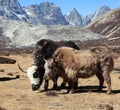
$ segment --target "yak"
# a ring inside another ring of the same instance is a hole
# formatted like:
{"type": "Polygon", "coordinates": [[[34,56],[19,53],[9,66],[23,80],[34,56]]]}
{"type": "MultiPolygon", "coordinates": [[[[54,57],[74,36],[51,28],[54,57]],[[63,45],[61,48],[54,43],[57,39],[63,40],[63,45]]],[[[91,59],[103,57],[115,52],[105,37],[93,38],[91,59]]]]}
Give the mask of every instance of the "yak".
{"type": "Polygon", "coordinates": [[[113,69],[114,65],[114,62],[112,56],[110,55],[110,51],[105,47],[95,47],[91,49],[85,50],[77,50],[72,48],[66,47],[60,47],[54,52],[53,57],[53,58],[46,60],[46,62],[44,66],[45,70],[44,78],[46,79],[50,79],[51,78],[57,73],[64,79],[64,81],[68,82],[69,87],[67,93],[74,93],[74,89],[75,83],[78,79],[79,78],[86,78],[90,77],[94,75],[96,75],[99,80],[99,86],[98,90],[102,90],[104,81],[105,80],[107,84],[108,89],[107,92],[109,95],[111,92],[111,80],[110,73],[113,69]]]}
{"type": "MultiPolygon", "coordinates": [[[[63,46],[74,48],[79,50],[79,48],[74,42],[70,41],[55,41],[48,39],[41,39],[40,42],[39,40],[35,46],[33,53],[33,65],[26,70],[28,71],[23,70],[20,66],[21,65],[18,65],[19,69],[23,72],[27,73],[28,78],[29,78],[32,85],[32,90],[34,90],[34,91],[38,89],[39,89],[39,88],[41,85],[43,81],[43,78],[45,70],[44,68],[45,60],[50,59],[48,58],[52,58],[52,56],[56,49],[63,46]]],[[[57,87],[57,82],[58,76],[56,73],[56,76],[52,79],[54,84],[53,87],[55,90],[57,87]]],[[[45,81],[44,88],[46,91],[48,88],[48,86],[49,80],[46,79],[45,81]]],[[[65,84],[63,80],[63,83],[60,85],[62,86],[66,85],[65,84]]],[[[77,83],[76,81],[76,85],[77,87],[77,83]]]]}

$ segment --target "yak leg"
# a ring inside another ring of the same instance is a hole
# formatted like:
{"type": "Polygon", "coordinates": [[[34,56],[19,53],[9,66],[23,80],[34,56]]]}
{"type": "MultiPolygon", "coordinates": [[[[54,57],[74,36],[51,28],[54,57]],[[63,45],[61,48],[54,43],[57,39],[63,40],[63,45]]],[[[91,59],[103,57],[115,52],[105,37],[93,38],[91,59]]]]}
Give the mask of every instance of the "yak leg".
{"type": "Polygon", "coordinates": [[[69,87],[67,93],[71,94],[74,93],[74,90],[76,86],[76,82],[78,81],[71,79],[68,81],[68,85],[69,87]]]}
{"type": "Polygon", "coordinates": [[[53,80],[53,89],[57,89],[58,86],[57,86],[58,74],[56,75],[55,76],[52,80],[53,80]]]}
{"type": "Polygon", "coordinates": [[[64,79],[62,83],[61,82],[61,87],[64,88],[66,84],[66,81],[64,79]]]}
{"type": "Polygon", "coordinates": [[[105,82],[106,80],[107,86],[107,94],[110,94],[112,90],[111,87],[111,79],[109,71],[103,71],[103,75],[105,82]]]}
{"type": "Polygon", "coordinates": [[[74,89],[77,89],[78,85],[78,78],[76,82],[75,80],[74,89]]]}
{"type": "MultiPolygon", "coordinates": [[[[61,87],[65,87],[66,83],[66,81],[64,79],[62,83],[61,82],[61,87]]],[[[78,85],[78,80],[77,80],[74,85],[74,89],[77,89],[78,85]]]]}
{"type": "Polygon", "coordinates": [[[98,91],[101,91],[103,87],[104,79],[102,73],[98,72],[96,75],[99,81],[99,86],[98,91]]]}
{"type": "Polygon", "coordinates": [[[68,83],[69,88],[68,89],[67,93],[71,94],[74,93],[74,84],[72,80],[69,80],[68,83]]]}
{"type": "Polygon", "coordinates": [[[49,80],[45,80],[44,89],[47,90],[48,90],[48,86],[49,80]]]}
{"type": "MultiPolygon", "coordinates": [[[[53,83],[53,89],[57,89],[57,83],[58,75],[56,75],[53,79],[52,77],[53,83]]],[[[47,90],[48,90],[49,82],[49,80],[45,80],[44,89],[47,90]]]]}

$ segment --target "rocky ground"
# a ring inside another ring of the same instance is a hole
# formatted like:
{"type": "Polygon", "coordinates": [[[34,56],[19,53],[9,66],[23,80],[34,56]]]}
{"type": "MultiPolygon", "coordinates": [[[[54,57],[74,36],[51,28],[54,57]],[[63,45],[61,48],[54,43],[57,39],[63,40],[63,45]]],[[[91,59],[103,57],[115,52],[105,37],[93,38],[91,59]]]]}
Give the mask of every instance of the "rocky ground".
{"type": "MultiPolygon", "coordinates": [[[[73,94],[66,94],[66,88],[58,91],[52,90],[52,81],[50,81],[49,90],[48,92],[43,91],[43,83],[41,88],[37,91],[35,91],[35,92],[31,90],[31,86],[29,81],[27,78],[26,74],[20,72],[17,66],[18,61],[19,63],[22,67],[26,69],[27,67],[31,65],[32,61],[32,55],[31,53],[27,54],[20,53],[18,54],[14,54],[6,56],[2,55],[8,58],[15,59],[17,62],[14,64],[0,64],[0,110],[119,110],[120,106],[120,84],[119,86],[120,80],[120,76],[119,71],[112,71],[111,75],[112,81],[112,90],[113,90],[111,95],[107,95],[106,92],[106,83],[104,84],[104,88],[102,92],[96,92],[98,85],[98,81],[96,77],[94,76],[88,79],[79,79],[79,86],[75,93],[73,94]]],[[[115,68],[119,68],[120,63],[120,59],[119,54],[114,54],[115,68]]],[[[59,78],[58,82],[59,86],[62,81],[61,78],[59,78]]]]}

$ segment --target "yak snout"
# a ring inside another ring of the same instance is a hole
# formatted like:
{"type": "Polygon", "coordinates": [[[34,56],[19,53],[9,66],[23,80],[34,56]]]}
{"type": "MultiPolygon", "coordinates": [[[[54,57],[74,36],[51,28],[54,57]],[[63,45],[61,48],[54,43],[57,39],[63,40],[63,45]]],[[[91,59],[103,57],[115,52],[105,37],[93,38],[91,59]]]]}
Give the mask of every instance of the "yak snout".
{"type": "Polygon", "coordinates": [[[37,85],[33,84],[32,85],[32,90],[35,91],[38,89],[39,89],[40,85],[38,83],[37,85]]]}

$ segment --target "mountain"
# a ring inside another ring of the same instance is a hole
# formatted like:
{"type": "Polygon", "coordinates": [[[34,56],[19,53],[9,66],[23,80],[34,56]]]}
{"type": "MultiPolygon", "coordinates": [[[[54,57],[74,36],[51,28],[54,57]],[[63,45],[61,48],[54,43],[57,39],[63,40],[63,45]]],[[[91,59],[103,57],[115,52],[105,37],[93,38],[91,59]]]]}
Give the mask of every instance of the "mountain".
{"type": "Polygon", "coordinates": [[[96,11],[95,10],[95,14],[94,12],[91,16],[90,14],[92,21],[93,21],[101,17],[105,14],[111,10],[108,6],[102,6],[101,8],[96,11]]]}
{"type": "Polygon", "coordinates": [[[57,6],[52,3],[48,2],[44,2],[39,5],[33,5],[26,7],[22,8],[18,1],[19,0],[0,0],[0,19],[15,20],[27,21],[28,22],[37,24],[50,25],[58,25],[56,24],[67,25],[68,23],[65,19],[63,15],[62,14],[60,7],[57,6]]]}
{"type": "Polygon", "coordinates": [[[94,13],[84,17],[80,15],[78,11],[75,8],[69,13],[64,16],[63,15],[61,11],[60,7],[59,7],[54,4],[50,2],[45,2],[41,3],[38,5],[33,5],[26,7],[22,8],[18,1],[19,0],[0,0],[0,19],[17,20],[26,21],[30,23],[45,25],[56,25],[60,24],[63,25],[67,25],[69,24],[75,26],[85,26],[89,24],[90,23],[103,15],[109,11],[110,9],[109,7],[105,6],[102,7],[94,13]]]}
{"type": "Polygon", "coordinates": [[[71,12],[70,10],[70,13],[66,14],[65,17],[67,22],[70,22],[68,23],[74,26],[86,26],[93,21],[99,18],[109,11],[111,10],[108,6],[104,6],[102,7],[96,11],[95,12],[95,13],[88,15],[84,17],[80,15],[78,11],[75,9],[74,8],[71,12]]]}
{"type": "Polygon", "coordinates": [[[30,21],[33,23],[48,25],[55,25],[60,24],[64,25],[68,24],[65,19],[63,15],[62,14],[60,7],[59,7],[52,3],[48,2],[44,2],[39,5],[32,5],[28,7],[25,7],[24,9],[29,17],[30,17],[30,21]]]}
{"type": "Polygon", "coordinates": [[[5,19],[20,20],[24,21],[28,21],[29,18],[28,17],[26,13],[22,8],[19,3],[18,0],[0,0],[0,18],[5,19]]]}
{"type": "Polygon", "coordinates": [[[99,39],[104,37],[102,35],[96,34],[91,31],[90,30],[79,27],[72,26],[68,25],[53,25],[49,26],[45,25],[39,25],[27,23],[17,20],[0,20],[0,24],[1,34],[9,38],[11,42],[9,42],[9,45],[14,46],[31,46],[35,45],[35,43],[39,40],[44,38],[44,39],[48,38],[46,39],[60,40],[82,40],[80,41],[88,40],[99,39]]]}
{"type": "Polygon", "coordinates": [[[70,22],[68,23],[74,26],[82,26],[82,17],[76,9],[74,8],[71,12],[65,15],[65,18],[67,22],[70,22]]]}
{"type": "Polygon", "coordinates": [[[87,26],[87,25],[101,17],[105,14],[111,10],[108,6],[102,6],[101,8],[96,11],[92,14],[86,16],[83,20],[83,26],[87,26]]]}
{"type": "Polygon", "coordinates": [[[103,16],[87,26],[87,28],[91,30],[96,33],[97,33],[110,37],[120,37],[120,8],[119,8],[112,10],[107,13],[103,16]]]}
{"type": "Polygon", "coordinates": [[[59,7],[52,3],[48,2],[44,2],[38,5],[32,5],[24,8],[19,4],[18,0],[0,0],[0,42],[2,46],[1,47],[10,46],[32,46],[39,40],[43,38],[46,38],[56,40],[82,40],[80,41],[98,39],[105,37],[101,35],[99,35],[101,34],[105,35],[110,36],[118,36],[120,33],[120,23],[119,25],[120,17],[120,9],[118,9],[108,12],[110,10],[109,7],[103,6],[105,7],[102,7],[94,13],[84,17],[80,15],[78,11],[74,8],[71,12],[64,17],[61,11],[60,7],[59,7]],[[74,27],[77,26],[85,26],[91,22],[94,22],[90,25],[89,25],[87,30],[80,27],[74,27]],[[95,31],[93,32],[100,33],[100,34],[98,34],[93,33],[92,31],[95,31]],[[74,26],[67,25],[70,24],[74,26]],[[88,28],[92,30],[91,32],[88,28]],[[97,21],[95,20],[98,19],[97,21]]]}

